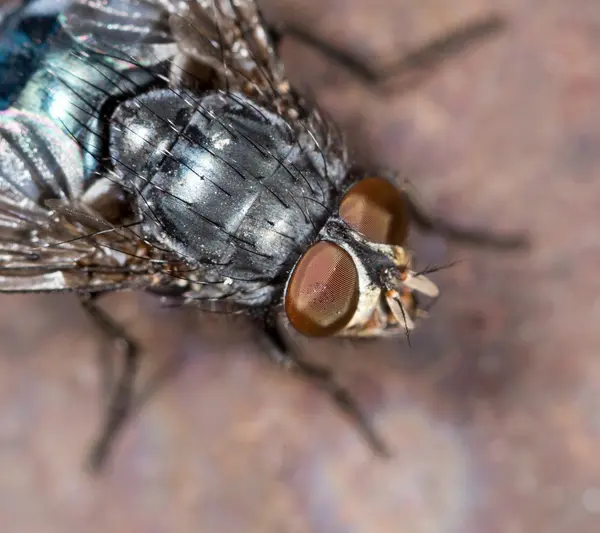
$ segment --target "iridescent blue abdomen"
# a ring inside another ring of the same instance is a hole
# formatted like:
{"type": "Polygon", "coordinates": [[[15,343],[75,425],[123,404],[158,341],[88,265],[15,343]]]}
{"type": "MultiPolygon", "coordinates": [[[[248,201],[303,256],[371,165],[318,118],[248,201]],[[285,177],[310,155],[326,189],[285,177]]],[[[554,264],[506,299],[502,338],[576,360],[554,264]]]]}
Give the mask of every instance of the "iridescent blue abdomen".
{"type": "MultiPolygon", "coordinates": [[[[58,25],[57,20],[58,12],[40,14],[35,10],[29,8],[34,6],[30,4],[27,8],[23,6],[11,13],[5,13],[0,22],[0,111],[11,106],[32,75],[41,65],[48,48],[48,40],[55,32],[58,25]]],[[[61,2],[55,2],[56,6],[61,2]]]]}

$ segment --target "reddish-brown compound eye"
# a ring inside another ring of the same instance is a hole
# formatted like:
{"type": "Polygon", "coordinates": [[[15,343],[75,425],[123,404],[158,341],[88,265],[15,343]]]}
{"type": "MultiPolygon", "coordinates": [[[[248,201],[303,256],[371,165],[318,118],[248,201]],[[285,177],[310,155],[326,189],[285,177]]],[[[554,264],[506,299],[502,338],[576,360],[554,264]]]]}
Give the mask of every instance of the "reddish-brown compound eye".
{"type": "Polygon", "coordinates": [[[339,211],[339,215],[351,228],[365,236],[368,240],[378,243],[399,246],[403,245],[408,235],[409,223],[409,216],[408,207],[403,193],[388,180],[376,177],[361,180],[349,190],[342,200],[339,211]]]}
{"type": "Polygon", "coordinates": [[[293,327],[301,333],[308,336],[325,336],[334,334],[344,328],[352,318],[356,310],[358,301],[358,274],[351,256],[340,247],[330,242],[320,241],[306,251],[297,264],[291,276],[286,292],[284,305],[287,316],[293,327]]]}

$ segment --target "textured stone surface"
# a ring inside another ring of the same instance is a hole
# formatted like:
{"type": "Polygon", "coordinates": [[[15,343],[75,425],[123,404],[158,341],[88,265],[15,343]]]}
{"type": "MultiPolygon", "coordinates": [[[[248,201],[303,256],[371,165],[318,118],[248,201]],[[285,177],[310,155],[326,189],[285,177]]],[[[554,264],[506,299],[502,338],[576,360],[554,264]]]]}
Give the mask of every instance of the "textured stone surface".
{"type": "Polygon", "coordinates": [[[149,400],[119,439],[107,471],[91,480],[82,469],[84,456],[101,420],[102,400],[97,370],[98,336],[70,296],[0,297],[0,524],[9,533],[52,532],[379,533],[596,533],[600,526],[600,252],[598,232],[600,197],[600,16],[597,0],[463,0],[447,1],[271,0],[271,16],[304,22],[318,34],[377,64],[386,64],[405,51],[469,19],[496,9],[508,14],[511,26],[505,33],[445,65],[414,90],[402,93],[369,89],[307,48],[288,41],[284,55],[294,81],[309,88],[345,130],[359,157],[402,171],[431,209],[452,219],[501,231],[528,230],[534,246],[528,254],[503,254],[449,245],[447,257],[465,261],[435,277],[445,293],[427,324],[414,336],[412,350],[403,341],[370,343],[305,342],[306,352],[335,368],[339,381],[351,388],[395,453],[389,462],[375,460],[352,427],[313,386],[279,371],[261,357],[255,333],[242,321],[160,309],[150,297],[113,296],[104,303],[145,345],[143,377],[147,379],[164,361],[186,360],[149,400]]]}

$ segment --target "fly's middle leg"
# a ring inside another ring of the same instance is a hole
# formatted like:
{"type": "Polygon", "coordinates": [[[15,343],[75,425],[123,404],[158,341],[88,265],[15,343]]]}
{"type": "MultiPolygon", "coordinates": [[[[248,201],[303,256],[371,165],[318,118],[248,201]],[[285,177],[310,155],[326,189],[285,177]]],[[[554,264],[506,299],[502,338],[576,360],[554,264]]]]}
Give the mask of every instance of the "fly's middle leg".
{"type": "MultiPolygon", "coordinates": [[[[123,351],[123,363],[119,377],[112,385],[108,398],[105,418],[101,432],[89,455],[88,464],[92,472],[96,473],[102,468],[108,456],[114,440],[121,429],[131,410],[134,388],[134,379],[138,368],[139,352],[135,342],[130,339],[125,331],[106,313],[96,304],[96,299],[94,295],[85,295],[80,298],[82,306],[106,338],[123,351]]],[[[105,386],[109,381],[106,376],[107,370],[112,374],[111,367],[105,366],[103,370],[105,374],[105,386]]]]}
{"type": "Polygon", "coordinates": [[[494,36],[506,27],[505,19],[496,13],[484,18],[470,22],[436,38],[417,48],[408,52],[385,68],[377,69],[364,60],[320,38],[305,28],[291,23],[270,27],[270,34],[276,47],[284,36],[290,36],[309,46],[313,47],[331,60],[345,68],[357,78],[370,85],[380,86],[392,79],[397,80],[399,84],[393,83],[397,90],[407,90],[416,86],[428,75],[448,59],[465,51],[484,39],[494,36]]]}
{"type": "Polygon", "coordinates": [[[361,434],[373,452],[379,457],[387,458],[391,455],[383,439],[379,436],[366,416],[361,410],[349,392],[344,388],[337,384],[330,369],[324,366],[304,360],[297,355],[284,337],[275,317],[268,316],[264,322],[264,331],[269,342],[267,349],[269,357],[276,363],[315,384],[328,395],[337,407],[355,423],[361,434]]]}
{"type": "Polygon", "coordinates": [[[421,229],[428,232],[434,232],[447,239],[453,241],[474,246],[493,248],[501,250],[521,250],[529,247],[529,240],[526,235],[520,233],[504,235],[497,234],[486,229],[480,228],[472,228],[462,227],[434,215],[430,213],[419,203],[414,195],[404,189],[404,194],[410,214],[411,220],[421,229]]]}

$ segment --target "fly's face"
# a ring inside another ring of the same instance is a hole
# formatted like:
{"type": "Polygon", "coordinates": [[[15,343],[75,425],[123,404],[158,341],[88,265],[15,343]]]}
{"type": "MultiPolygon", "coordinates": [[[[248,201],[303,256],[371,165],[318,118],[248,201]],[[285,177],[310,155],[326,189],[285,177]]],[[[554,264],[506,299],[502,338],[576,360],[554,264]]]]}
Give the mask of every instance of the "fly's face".
{"type": "Polygon", "coordinates": [[[328,220],[319,235],[319,239],[301,257],[292,271],[285,290],[284,307],[288,319],[295,329],[306,336],[324,336],[339,335],[363,337],[376,336],[392,336],[406,333],[414,328],[416,321],[426,314],[419,300],[421,295],[433,300],[439,293],[437,286],[423,275],[413,270],[411,253],[405,246],[409,228],[409,211],[404,193],[385,178],[369,177],[353,185],[343,196],[337,213],[328,220]]]}

